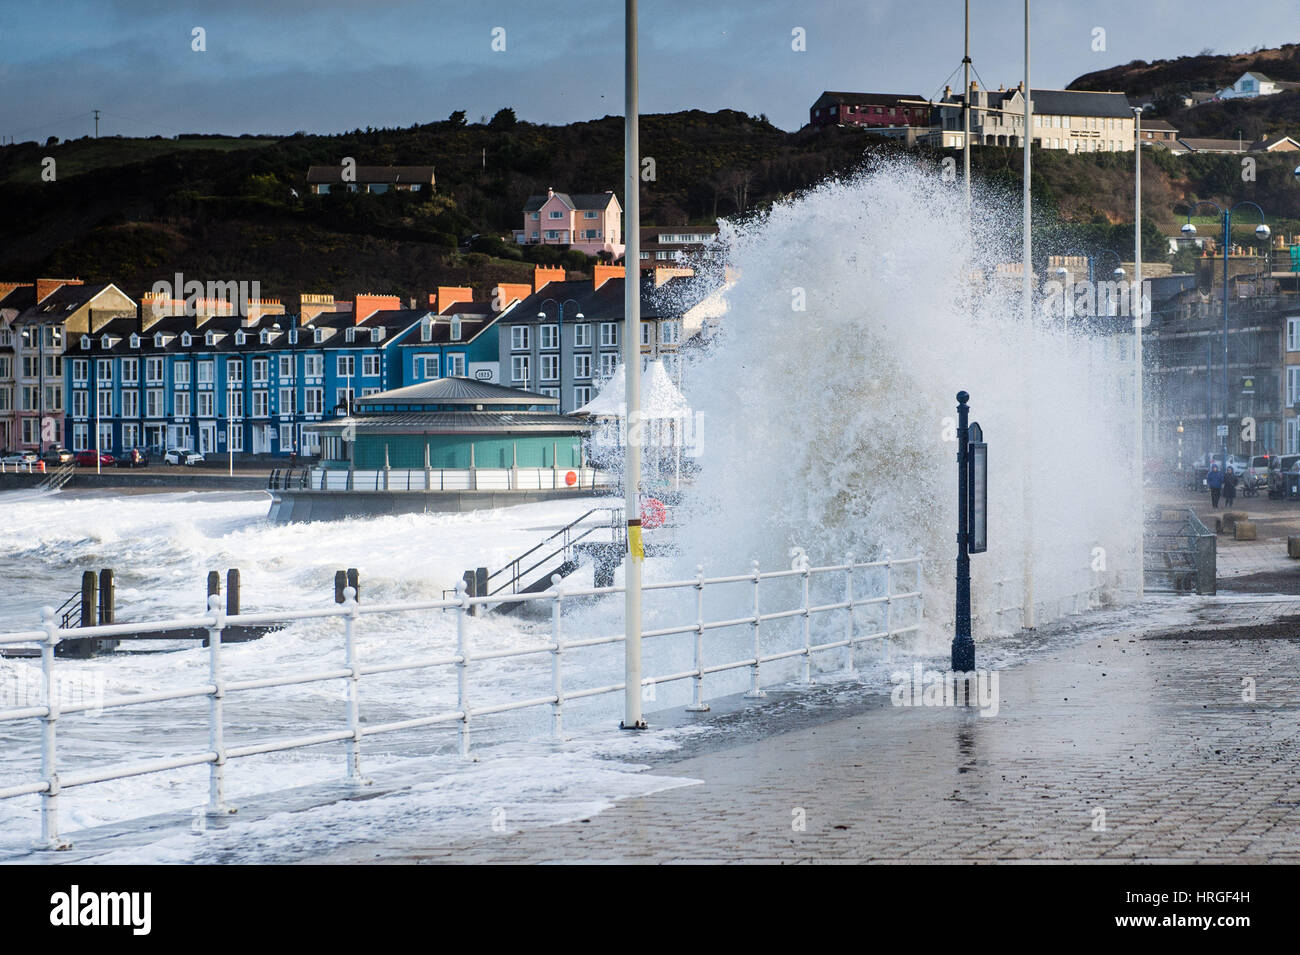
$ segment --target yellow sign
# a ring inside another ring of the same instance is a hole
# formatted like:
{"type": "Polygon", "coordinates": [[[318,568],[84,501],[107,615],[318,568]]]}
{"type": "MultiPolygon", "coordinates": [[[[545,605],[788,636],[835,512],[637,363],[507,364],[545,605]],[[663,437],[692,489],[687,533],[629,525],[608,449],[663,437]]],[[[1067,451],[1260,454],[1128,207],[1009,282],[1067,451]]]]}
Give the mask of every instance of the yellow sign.
{"type": "Polygon", "coordinates": [[[634,560],[644,560],[644,549],[642,539],[642,529],[639,523],[637,524],[630,524],[628,527],[628,535],[629,553],[634,560]]]}

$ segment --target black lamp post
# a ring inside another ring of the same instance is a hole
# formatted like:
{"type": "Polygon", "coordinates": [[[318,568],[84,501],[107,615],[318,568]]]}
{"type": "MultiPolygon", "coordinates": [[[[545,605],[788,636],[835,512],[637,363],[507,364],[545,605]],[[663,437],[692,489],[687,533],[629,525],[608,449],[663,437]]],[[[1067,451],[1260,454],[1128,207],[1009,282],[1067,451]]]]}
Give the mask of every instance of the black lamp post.
{"type": "MultiPolygon", "coordinates": [[[[580,304],[574,299],[570,298],[560,301],[549,297],[541,303],[543,309],[549,304],[555,304],[557,312],[557,336],[558,356],[557,360],[559,364],[557,379],[559,383],[560,396],[557,411],[562,414],[564,401],[563,380],[563,343],[562,339],[563,329],[562,325],[564,309],[567,304],[571,304],[580,309],[580,304]]],[[[545,320],[547,316],[546,312],[543,310],[538,312],[538,318],[545,320]]],[[[578,311],[575,316],[579,320],[584,318],[583,312],[578,311]]],[[[539,341],[539,365],[540,363],[540,339],[539,341]]],[[[539,366],[539,383],[541,370],[539,366]]]]}
{"type": "MultiPolygon", "coordinates": [[[[1265,242],[1271,234],[1269,226],[1262,221],[1265,217],[1261,207],[1250,201],[1239,202],[1225,209],[1211,200],[1199,200],[1188,209],[1188,222],[1181,227],[1181,232],[1188,237],[1196,235],[1196,226],[1189,221],[1195,209],[1205,205],[1214,207],[1221,217],[1223,228],[1223,254],[1222,294],[1223,316],[1222,342],[1224,402],[1221,430],[1223,459],[1225,470],[1228,463],[1228,419],[1230,395],[1228,350],[1229,307],[1228,302],[1228,288],[1229,276],[1228,262],[1231,239],[1231,215],[1233,210],[1241,206],[1252,206],[1259,214],[1262,223],[1255,228],[1256,237],[1265,242]]],[[[1207,407],[1207,422],[1212,416],[1212,409],[1207,407]]],[[[1210,374],[1207,366],[1207,379],[1210,374]]]]}
{"type": "Polygon", "coordinates": [[[955,610],[955,633],[951,648],[952,671],[967,674],[975,669],[975,649],[972,635],[969,554],[984,552],[987,548],[987,450],[980,425],[969,422],[968,393],[960,390],[957,394],[958,408],[957,454],[958,474],[958,519],[955,610]]]}

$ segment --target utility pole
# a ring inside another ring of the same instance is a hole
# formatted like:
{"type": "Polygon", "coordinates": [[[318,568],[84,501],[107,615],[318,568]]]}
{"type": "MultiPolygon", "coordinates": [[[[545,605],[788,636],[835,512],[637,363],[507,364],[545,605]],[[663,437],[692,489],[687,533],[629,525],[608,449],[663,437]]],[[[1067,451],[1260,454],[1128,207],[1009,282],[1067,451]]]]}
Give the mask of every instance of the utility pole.
{"type": "Polygon", "coordinates": [[[1144,597],[1145,556],[1144,552],[1145,506],[1144,482],[1145,478],[1143,420],[1143,293],[1141,231],[1141,107],[1135,107],[1135,198],[1134,256],[1135,282],[1130,301],[1134,314],[1135,340],[1135,382],[1134,389],[1136,434],[1135,439],[1137,457],[1139,518],[1137,526],[1137,567],[1138,571],[1137,592],[1139,598],[1144,597]]]}
{"type": "Polygon", "coordinates": [[[93,109],[94,116],[95,128],[95,138],[98,138],[99,132],[99,119],[100,109],[93,109]]]}
{"type": "MultiPolygon", "coordinates": [[[[1033,338],[1032,240],[1031,227],[1031,104],[1032,90],[1030,74],[1030,0],[1024,0],[1024,77],[1023,194],[1023,251],[1022,304],[1027,333],[1033,338]]],[[[1034,589],[1033,518],[1030,475],[1035,457],[1031,438],[1032,405],[1027,394],[1023,445],[1029,451],[1024,469],[1025,548],[1023,626],[1027,629],[1035,628],[1034,589]]],[[[1032,387],[1032,379],[1027,377],[1027,387],[1032,387]]]]}
{"type": "Polygon", "coordinates": [[[639,178],[637,0],[625,0],[625,197],[627,221],[625,255],[625,314],[624,353],[627,437],[624,480],[628,551],[625,561],[625,717],[621,725],[625,729],[642,729],[646,727],[641,708],[641,582],[644,553],[639,503],[639,488],[641,477],[640,442],[640,337],[639,178]]]}
{"type": "Polygon", "coordinates": [[[971,213],[970,124],[970,71],[971,59],[969,53],[969,0],[965,0],[965,19],[963,69],[963,159],[966,209],[968,221],[971,213]]]}

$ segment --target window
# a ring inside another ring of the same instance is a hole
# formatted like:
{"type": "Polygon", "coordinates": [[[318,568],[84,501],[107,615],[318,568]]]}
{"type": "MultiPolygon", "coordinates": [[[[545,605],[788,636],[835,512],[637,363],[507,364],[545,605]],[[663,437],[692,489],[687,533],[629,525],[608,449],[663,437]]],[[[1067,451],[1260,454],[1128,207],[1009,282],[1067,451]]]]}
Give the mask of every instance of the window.
{"type": "Polygon", "coordinates": [[[183,332],[181,337],[182,347],[189,348],[192,344],[192,335],[188,332],[183,332]]]}
{"type": "Polygon", "coordinates": [[[264,328],[259,335],[259,342],[263,345],[269,344],[271,340],[271,332],[264,328]]]}
{"type": "Polygon", "coordinates": [[[1297,444],[1300,443],[1298,437],[1297,426],[1300,419],[1292,417],[1285,419],[1286,427],[1286,449],[1285,453],[1296,453],[1297,444]]]}
{"type": "Polygon", "coordinates": [[[592,397],[592,388],[588,386],[576,386],[573,391],[575,408],[580,408],[590,402],[592,397]]]}
{"type": "Polygon", "coordinates": [[[338,355],[336,362],[336,372],[338,376],[349,378],[355,376],[355,356],[349,355],[338,355]]]}
{"type": "Polygon", "coordinates": [[[617,353],[610,352],[600,353],[599,360],[599,373],[601,379],[608,379],[612,377],[616,370],[618,362],[618,357],[617,353]]]}
{"type": "Polygon", "coordinates": [[[87,381],[88,367],[88,361],[84,359],[77,359],[72,362],[73,381],[78,382],[83,382],[87,381]]]}
{"type": "Polygon", "coordinates": [[[512,381],[527,386],[529,379],[529,373],[530,367],[528,355],[512,356],[512,381]]]}
{"type": "Polygon", "coordinates": [[[259,359],[253,359],[251,364],[252,380],[253,384],[266,384],[269,377],[269,359],[261,358],[259,359]]]}
{"type": "Polygon", "coordinates": [[[433,319],[426,315],[421,321],[420,334],[420,340],[423,342],[430,342],[432,338],[433,319]]]}
{"type": "Polygon", "coordinates": [[[73,428],[73,445],[72,450],[77,451],[88,450],[88,426],[85,424],[76,424],[73,428]]]}
{"type": "Polygon", "coordinates": [[[103,384],[110,384],[113,379],[113,364],[111,359],[99,359],[96,364],[96,376],[98,381],[103,384]]]}
{"type": "Polygon", "coordinates": [[[304,358],[304,376],[307,378],[319,378],[323,376],[324,360],[324,355],[306,355],[304,358]]]}
{"type": "Polygon", "coordinates": [[[548,210],[548,218],[553,220],[560,219],[564,218],[564,212],[561,210],[548,210]]]}
{"type": "Polygon", "coordinates": [[[616,323],[601,323],[600,328],[600,343],[601,347],[616,347],[618,344],[618,327],[616,323]]]}
{"type": "Polygon", "coordinates": [[[528,326],[522,325],[511,326],[511,346],[512,350],[521,350],[530,348],[530,330],[528,326]]]}
{"type": "Polygon", "coordinates": [[[357,329],[353,326],[349,326],[345,331],[345,341],[349,343],[354,343],[357,329]]]}
{"type": "Polygon", "coordinates": [[[84,390],[74,390],[72,393],[73,405],[72,412],[74,417],[84,418],[88,416],[88,392],[84,390]]]}
{"type": "Polygon", "coordinates": [[[243,430],[242,426],[237,425],[232,427],[228,426],[228,450],[232,452],[241,452],[244,450],[243,441],[243,430]]]}
{"type": "Polygon", "coordinates": [[[135,448],[139,446],[139,424],[129,423],[122,426],[122,444],[123,448],[135,448]]]}
{"type": "Polygon", "coordinates": [[[451,319],[450,326],[450,340],[455,341],[460,341],[462,337],[462,321],[459,316],[455,316],[451,319]]]}
{"type": "Polygon", "coordinates": [[[281,453],[294,450],[294,429],[292,424],[282,424],[279,428],[279,445],[281,453]]]}
{"type": "Polygon", "coordinates": [[[139,380],[139,359],[133,358],[126,358],[122,360],[122,379],[124,383],[131,384],[136,384],[139,380]]]}
{"type": "Polygon", "coordinates": [[[105,451],[110,451],[113,447],[113,441],[112,437],[113,427],[111,423],[101,423],[98,429],[98,450],[105,451]]]}
{"type": "Polygon", "coordinates": [[[149,389],[146,393],[146,416],[150,418],[160,418],[164,416],[164,391],[161,389],[149,389]]]}
{"type": "Polygon", "coordinates": [[[62,385],[47,385],[44,392],[45,398],[45,409],[52,411],[56,411],[62,408],[62,385]]]}
{"type": "Polygon", "coordinates": [[[267,390],[254,390],[251,395],[252,417],[263,418],[268,417],[269,413],[269,396],[267,390]]]}
{"type": "Polygon", "coordinates": [[[188,386],[191,378],[191,367],[189,362],[179,362],[173,365],[173,371],[174,385],[178,387],[183,386],[188,386]]]}
{"type": "Polygon", "coordinates": [[[242,391],[232,391],[227,394],[227,416],[233,418],[242,418],[244,414],[244,396],[242,391]]]}
{"type": "Polygon", "coordinates": [[[139,418],[139,392],[133,389],[129,390],[124,389],[121,397],[122,417],[127,418],[139,418]]]}
{"type": "Polygon", "coordinates": [[[153,384],[162,383],[164,376],[164,360],[160,357],[151,357],[146,359],[146,379],[147,383],[153,384]]]}
{"type": "Polygon", "coordinates": [[[291,416],[295,411],[295,393],[293,388],[280,388],[278,394],[278,409],[280,416],[284,417],[291,416]]]}
{"type": "Polygon", "coordinates": [[[226,368],[227,369],[227,384],[242,384],[244,379],[243,372],[243,360],[238,360],[228,359],[226,368]]]}
{"type": "Polygon", "coordinates": [[[1286,369],[1287,376],[1286,381],[1286,405],[1293,408],[1300,399],[1300,366],[1288,366],[1286,369]]]}
{"type": "Polygon", "coordinates": [[[103,390],[96,393],[96,399],[97,415],[100,417],[112,417],[112,399],[113,395],[111,390],[103,390]]]}
{"type": "Polygon", "coordinates": [[[315,328],[313,331],[313,343],[320,344],[324,341],[324,330],[320,328],[315,328]]]}
{"type": "Polygon", "coordinates": [[[240,330],[235,333],[235,344],[238,346],[243,346],[246,342],[246,332],[240,330]]]}
{"type": "Polygon", "coordinates": [[[210,361],[202,361],[197,363],[197,380],[200,385],[206,385],[210,386],[214,380],[214,362],[210,361]]]}
{"type": "Polygon", "coordinates": [[[546,381],[554,381],[559,379],[559,356],[555,354],[545,354],[541,356],[541,380],[546,381]]]}
{"type": "Polygon", "coordinates": [[[199,392],[197,398],[197,413],[198,417],[213,417],[213,397],[211,392],[199,392]]]}
{"type": "Polygon", "coordinates": [[[216,343],[216,334],[209,330],[205,335],[204,339],[206,347],[213,347],[216,343]]]}
{"type": "Polygon", "coordinates": [[[574,346],[581,348],[591,346],[591,325],[587,323],[582,324],[578,324],[574,326],[574,346]]]}
{"type": "Polygon", "coordinates": [[[555,349],[559,348],[558,324],[545,324],[540,327],[540,348],[545,349],[555,349]]]}
{"type": "Polygon", "coordinates": [[[464,353],[449,354],[447,360],[448,376],[453,377],[464,377],[466,373],[466,362],[464,353]]]}
{"type": "Polygon", "coordinates": [[[421,359],[417,357],[417,362],[423,360],[423,377],[430,380],[440,378],[439,361],[439,356],[426,356],[421,359]]]}
{"type": "Polygon", "coordinates": [[[643,321],[640,325],[640,343],[643,347],[653,345],[653,323],[643,321]]]}
{"type": "Polygon", "coordinates": [[[386,330],[382,327],[376,327],[371,329],[371,343],[378,343],[382,341],[385,336],[386,330]]]}
{"type": "Polygon", "coordinates": [[[531,212],[529,218],[534,221],[539,219],[539,212],[531,212]]]}
{"type": "Polygon", "coordinates": [[[598,218],[599,214],[596,210],[584,210],[584,219],[588,219],[590,220],[598,218]]]}
{"type": "Polygon", "coordinates": [[[304,410],[306,414],[313,415],[320,415],[323,413],[324,397],[324,392],[322,388],[317,387],[304,389],[304,410]]]}
{"type": "Polygon", "coordinates": [[[559,389],[554,387],[544,387],[539,389],[540,393],[548,397],[559,399],[559,389]]]}
{"type": "Polygon", "coordinates": [[[377,377],[381,374],[380,361],[380,356],[376,355],[364,355],[362,362],[362,375],[368,377],[377,377]]]}
{"type": "Polygon", "coordinates": [[[279,377],[281,380],[290,381],[294,379],[294,363],[293,356],[287,355],[279,356],[279,377]]]}
{"type": "Polygon", "coordinates": [[[661,343],[667,345],[674,345],[679,343],[680,339],[680,323],[677,321],[667,321],[660,324],[660,331],[661,343]]]}
{"type": "Polygon", "coordinates": [[[574,355],[574,379],[590,379],[592,366],[591,356],[587,354],[574,355]]]}
{"type": "Polygon", "coordinates": [[[1286,321],[1286,350],[1289,352],[1300,351],[1300,317],[1288,317],[1286,321]]]}
{"type": "Polygon", "coordinates": [[[174,396],[174,416],[180,418],[188,418],[191,414],[191,395],[187,392],[177,392],[174,396]]]}

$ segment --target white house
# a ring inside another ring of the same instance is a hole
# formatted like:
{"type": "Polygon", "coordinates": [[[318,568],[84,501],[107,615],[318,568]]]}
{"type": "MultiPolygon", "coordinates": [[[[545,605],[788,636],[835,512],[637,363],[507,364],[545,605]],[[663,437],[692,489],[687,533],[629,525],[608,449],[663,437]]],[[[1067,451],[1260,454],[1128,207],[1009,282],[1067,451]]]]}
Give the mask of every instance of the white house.
{"type": "Polygon", "coordinates": [[[1300,89],[1300,83],[1285,82],[1272,80],[1259,72],[1249,71],[1244,73],[1230,86],[1217,92],[1218,99],[1251,98],[1270,95],[1289,90],[1300,89]]]}

